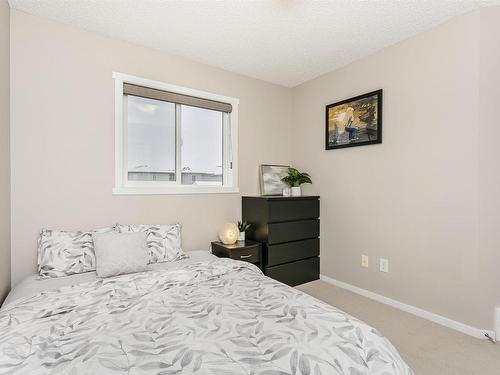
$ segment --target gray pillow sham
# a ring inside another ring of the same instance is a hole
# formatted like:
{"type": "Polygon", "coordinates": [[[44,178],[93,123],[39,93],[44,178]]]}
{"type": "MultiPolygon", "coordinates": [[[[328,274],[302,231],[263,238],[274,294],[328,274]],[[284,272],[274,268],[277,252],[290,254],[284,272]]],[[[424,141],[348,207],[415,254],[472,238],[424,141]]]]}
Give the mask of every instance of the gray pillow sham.
{"type": "Polygon", "coordinates": [[[146,240],[147,232],[127,233],[115,233],[94,233],[93,236],[96,258],[96,272],[99,277],[107,277],[130,273],[146,271],[148,270],[149,255],[146,240]]]}

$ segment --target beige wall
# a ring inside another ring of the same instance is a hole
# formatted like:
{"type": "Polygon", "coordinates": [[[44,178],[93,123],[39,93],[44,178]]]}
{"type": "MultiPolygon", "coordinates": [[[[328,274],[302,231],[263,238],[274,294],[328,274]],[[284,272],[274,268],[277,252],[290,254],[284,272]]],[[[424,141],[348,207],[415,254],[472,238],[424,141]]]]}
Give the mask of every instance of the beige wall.
{"type": "Polygon", "coordinates": [[[160,52],[104,37],[16,11],[12,11],[11,27],[12,91],[12,284],[36,270],[36,235],[42,227],[68,229],[86,229],[115,223],[166,222],[180,221],[184,224],[183,242],[186,250],[207,249],[211,240],[215,239],[218,228],[224,221],[240,219],[241,204],[240,195],[234,194],[171,196],[111,196],[114,182],[114,111],[112,70],[238,98],[240,102],[239,123],[240,193],[245,194],[258,193],[258,164],[262,162],[289,163],[291,156],[291,90],[192,62],[160,52]]]}
{"type": "Polygon", "coordinates": [[[325,275],[479,328],[493,328],[493,306],[500,301],[498,269],[500,206],[498,161],[500,156],[497,142],[500,137],[498,116],[499,84],[499,18],[497,9],[494,16],[488,10],[470,13],[343,68],[296,87],[293,91],[294,124],[293,135],[294,164],[312,172],[314,184],[305,191],[320,193],[322,202],[321,271],[325,275]],[[324,151],[324,105],[380,88],[384,89],[383,144],[329,151],[324,151]],[[379,257],[389,258],[390,273],[378,272],[379,257]],[[360,266],[361,254],[370,255],[370,267],[366,269],[360,266]]]}
{"type": "Polygon", "coordinates": [[[500,138],[498,115],[500,47],[500,7],[471,13],[291,90],[181,59],[161,52],[121,42],[14,11],[11,18],[12,215],[12,283],[35,271],[37,233],[41,227],[83,229],[120,222],[183,222],[185,249],[207,248],[221,222],[240,218],[240,195],[145,196],[111,196],[114,178],[113,133],[113,85],[112,70],[240,98],[240,188],[242,194],[258,193],[257,165],[262,162],[290,163],[311,172],[315,184],[305,187],[305,193],[320,193],[322,208],[322,273],[326,275],[480,328],[492,329],[492,311],[499,298],[500,276],[498,270],[500,241],[497,225],[500,221],[500,173],[496,164],[500,156],[495,140],[500,138]],[[324,151],[324,105],[378,88],[384,88],[384,144],[332,151],[324,151]],[[379,273],[377,263],[380,256],[390,259],[390,273],[379,273]],[[370,269],[360,268],[360,254],[370,255],[370,269]]]}
{"type": "Polygon", "coordinates": [[[10,149],[9,126],[9,95],[10,79],[9,75],[10,57],[9,27],[10,23],[10,9],[6,0],[0,0],[0,305],[10,288],[10,149]]]}
{"type": "Polygon", "coordinates": [[[500,170],[499,166],[500,156],[500,148],[498,142],[500,138],[500,117],[498,112],[500,101],[500,7],[492,7],[481,10],[480,17],[481,22],[480,33],[480,73],[479,130],[481,135],[479,145],[479,240],[478,263],[482,272],[480,280],[481,286],[480,293],[484,293],[487,306],[496,303],[500,308],[500,170]]]}

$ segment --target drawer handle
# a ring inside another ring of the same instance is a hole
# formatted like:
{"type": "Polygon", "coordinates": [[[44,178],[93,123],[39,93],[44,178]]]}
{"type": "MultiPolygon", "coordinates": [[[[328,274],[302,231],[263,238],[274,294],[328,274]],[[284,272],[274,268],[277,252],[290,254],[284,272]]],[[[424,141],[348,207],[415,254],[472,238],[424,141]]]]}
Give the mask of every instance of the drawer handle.
{"type": "Polygon", "coordinates": [[[241,254],[240,259],[246,259],[251,257],[253,255],[251,254],[247,255],[242,255],[241,254]]]}

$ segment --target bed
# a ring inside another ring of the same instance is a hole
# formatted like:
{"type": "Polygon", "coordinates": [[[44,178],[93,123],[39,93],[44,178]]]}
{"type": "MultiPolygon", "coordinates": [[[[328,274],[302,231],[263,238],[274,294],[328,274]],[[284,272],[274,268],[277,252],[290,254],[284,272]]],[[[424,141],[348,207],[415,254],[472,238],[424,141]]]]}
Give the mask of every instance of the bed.
{"type": "Polygon", "coordinates": [[[179,261],[157,264],[148,271],[103,279],[98,278],[94,272],[48,280],[39,280],[34,276],[28,278],[12,291],[0,310],[0,373],[19,374],[237,374],[272,375],[298,374],[302,375],[333,374],[395,374],[408,375],[413,373],[387,339],[375,329],[343,312],[308,295],[264,276],[256,266],[245,262],[217,258],[206,252],[188,252],[190,258],[179,261]]]}

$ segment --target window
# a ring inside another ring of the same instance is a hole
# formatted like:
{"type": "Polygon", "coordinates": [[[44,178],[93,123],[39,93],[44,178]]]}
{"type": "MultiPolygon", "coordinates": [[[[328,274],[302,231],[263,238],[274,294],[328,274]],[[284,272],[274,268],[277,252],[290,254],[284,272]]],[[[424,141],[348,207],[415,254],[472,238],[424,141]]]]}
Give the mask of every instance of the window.
{"type": "Polygon", "coordinates": [[[133,96],[127,96],[126,110],[127,129],[125,130],[127,141],[127,172],[129,181],[175,181],[176,135],[176,113],[175,104],[171,103],[133,96]]]}
{"type": "Polygon", "coordinates": [[[116,169],[115,194],[165,194],[238,192],[237,183],[237,129],[238,99],[231,98],[143,79],[114,72],[115,86],[115,159],[116,169]]]}
{"type": "Polygon", "coordinates": [[[223,116],[222,112],[181,105],[181,162],[182,184],[202,184],[223,186],[223,116]]]}

